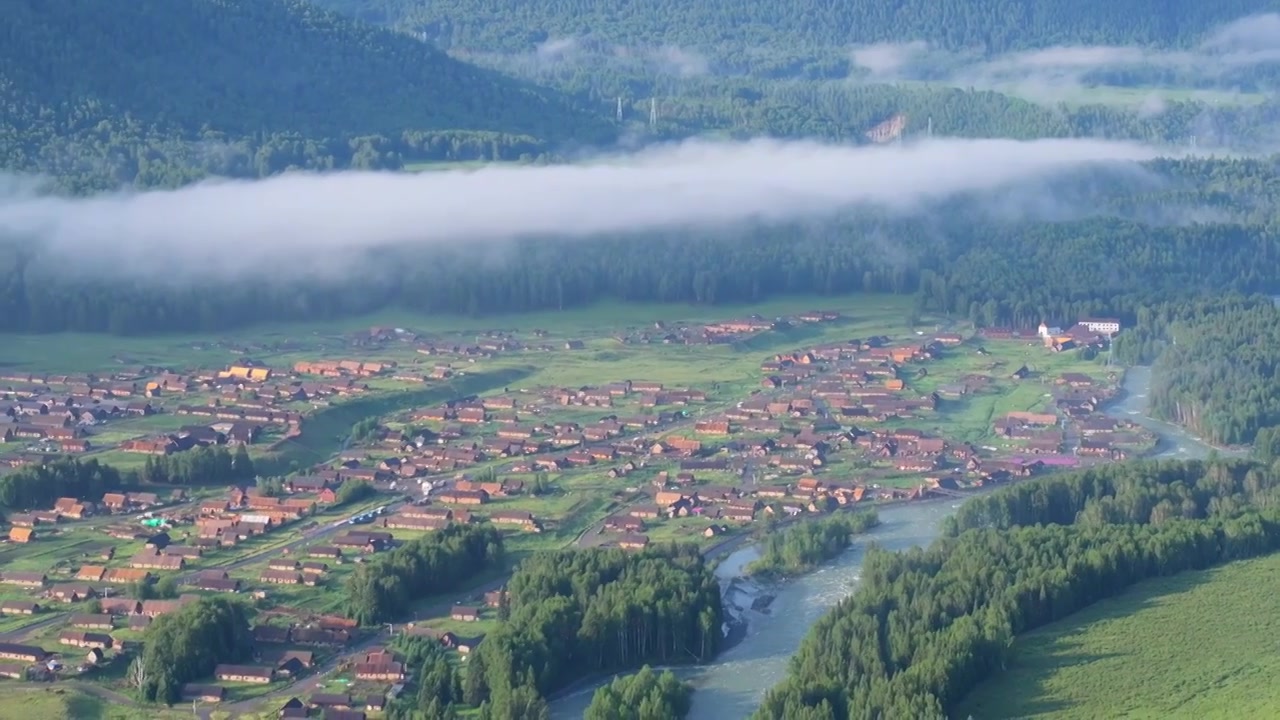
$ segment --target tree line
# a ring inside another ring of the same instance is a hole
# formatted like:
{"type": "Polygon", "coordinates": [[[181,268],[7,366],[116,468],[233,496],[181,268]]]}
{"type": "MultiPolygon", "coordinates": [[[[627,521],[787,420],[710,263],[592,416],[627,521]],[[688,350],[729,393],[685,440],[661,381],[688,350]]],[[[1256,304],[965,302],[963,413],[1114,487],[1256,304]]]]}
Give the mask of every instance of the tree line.
{"type": "Polygon", "coordinates": [[[540,717],[545,711],[544,695],[592,673],[623,670],[645,665],[699,662],[713,658],[720,646],[722,616],[719,584],[695,545],[672,545],[630,553],[616,548],[543,552],[521,562],[508,584],[505,618],[469,656],[463,688],[465,702],[481,705],[481,718],[540,717]]]}
{"type": "Polygon", "coordinates": [[[96,502],[105,493],[117,491],[126,483],[118,469],[92,458],[83,461],[70,457],[63,457],[45,463],[23,466],[0,476],[0,506],[12,510],[30,510],[51,507],[58,498],[65,497],[83,498],[96,502]]]}
{"type": "Polygon", "coordinates": [[[852,542],[854,536],[866,532],[879,524],[879,519],[874,510],[834,514],[818,520],[797,523],[782,531],[770,533],[760,545],[760,557],[745,568],[748,575],[779,576],[796,575],[811,570],[823,561],[835,557],[848,548],[852,542]]]}
{"type": "Polygon", "coordinates": [[[490,523],[451,524],[445,528],[410,541],[357,567],[344,586],[346,615],[363,625],[372,625],[401,618],[415,599],[458,589],[467,581],[501,565],[504,559],[504,547],[501,533],[490,523]]]}
{"type": "Polygon", "coordinates": [[[1056,620],[1148,578],[1266,553],[1280,548],[1280,514],[1274,501],[1278,479],[1263,466],[1244,462],[1145,462],[1112,465],[1020,484],[965,503],[943,537],[927,548],[894,554],[876,549],[864,560],[861,587],[815,625],[794,658],[787,680],[769,692],[755,717],[814,720],[853,717],[943,718],[975,685],[1004,667],[1014,636],[1056,620]]]}
{"type": "Polygon", "coordinates": [[[234,452],[221,445],[202,446],[170,455],[149,455],[137,477],[142,481],[151,484],[201,485],[232,483],[253,484],[256,474],[253,462],[244,444],[237,444],[234,452]]]}

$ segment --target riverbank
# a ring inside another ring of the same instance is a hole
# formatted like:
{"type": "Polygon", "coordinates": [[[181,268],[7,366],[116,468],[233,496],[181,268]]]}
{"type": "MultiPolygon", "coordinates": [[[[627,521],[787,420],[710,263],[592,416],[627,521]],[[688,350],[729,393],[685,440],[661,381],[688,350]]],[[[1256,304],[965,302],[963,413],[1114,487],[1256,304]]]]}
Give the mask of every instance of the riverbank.
{"type": "Polygon", "coordinates": [[[1152,381],[1152,369],[1149,365],[1125,368],[1121,376],[1120,387],[1115,396],[1101,408],[1105,414],[1117,419],[1132,421],[1157,436],[1156,447],[1146,456],[1176,459],[1188,459],[1203,458],[1215,453],[1223,457],[1246,457],[1250,452],[1250,448],[1215,445],[1193,434],[1184,427],[1148,415],[1150,390],[1152,381]]]}

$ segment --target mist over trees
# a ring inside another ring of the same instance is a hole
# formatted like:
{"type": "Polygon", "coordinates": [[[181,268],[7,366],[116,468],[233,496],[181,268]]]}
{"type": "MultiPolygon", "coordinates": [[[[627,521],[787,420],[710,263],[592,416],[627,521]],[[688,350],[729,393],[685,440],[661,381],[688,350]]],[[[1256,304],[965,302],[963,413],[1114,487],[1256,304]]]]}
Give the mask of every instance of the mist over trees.
{"type": "Polygon", "coordinates": [[[543,239],[496,243],[484,254],[444,246],[371,252],[366,268],[356,263],[343,278],[250,277],[217,282],[192,275],[188,283],[123,282],[75,271],[74,259],[54,263],[36,248],[16,246],[0,249],[0,330],[42,332],[73,330],[132,335],[174,332],[221,332],[256,322],[335,319],[393,306],[425,313],[490,314],[580,307],[604,300],[721,305],[751,302],[792,294],[819,295],[873,292],[918,295],[920,310],[954,313],[982,325],[1033,327],[1043,319],[1064,323],[1088,315],[1118,316],[1131,326],[1154,307],[1222,293],[1269,293],[1280,285],[1280,264],[1258,260],[1279,257],[1275,164],[1264,160],[1197,160],[1150,162],[1151,176],[1126,185],[1112,180],[1090,190],[1097,177],[1012,189],[1008,195],[959,197],[906,216],[868,210],[830,221],[742,226],[712,232],[674,231],[562,241],[543,239]]]}

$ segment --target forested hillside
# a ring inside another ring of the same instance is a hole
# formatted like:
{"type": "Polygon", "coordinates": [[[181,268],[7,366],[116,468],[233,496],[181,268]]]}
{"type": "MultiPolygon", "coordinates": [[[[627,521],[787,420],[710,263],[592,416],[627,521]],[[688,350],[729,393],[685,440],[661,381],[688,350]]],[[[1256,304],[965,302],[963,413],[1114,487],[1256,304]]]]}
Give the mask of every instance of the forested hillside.
{"type": "Polygon", "coordinates": [[[609,142],[613,131],[600,116],[582,112],[561,94],[454,60],[434,48],[402,35],[360,24],[298,0],[139,0],[135,2],[14,0],[6,4],[0,35],[0,133],[0,168],[42,172],[67,177],[72,188],[87,189],[133,182],[143,185],[175,185],[208,174],[259,176],[291,168],[396,167],[411,159],[463,159],[532,156],[571,139],[577,143],[609,142]]]}
{"type": "MultiPolygon", "coordinates": [[[[1150,392],[1150,407],[1155,415],[1185,426],[1215,444],[1251,444],[1261,429],[1280,425],[1280,384],[1275,381],[1280,365],[1280,310],[1273,299],[1264,296],[1249,298],[1213,295],[1202,298],[1155,307],[1136,315],[1137,325],[1116,340],[1117,357],[1126,362],[1153,362],[1153,380],[1150,392]]],[[[1270,449],[1263,449],[1262,456],[1274,454],[1270,449]]],[[[1271,447],[1270,435],[1262,444],[1271,447]]]]}
{"type": "Polygon", "coordinates": [[[1117,0],[1113,2],[1053,0],[1031,3],[1020,0],[904,0],[893,3],[859,0],[848,2],[783,2],[716,0],[681,2],[674,0],[550,0],[533,4],[511,0],[318,0],[324,4],[370,22],[385,23],[420,33],[444,46],[520,52],[548,39],[591,36],[630,46],[678,45],[695,48],[714,48],[723,46],[776,48],[845,47],[861,43],[922,40],[953,49],[985,48],[993,52],[1056,45],[1186,45],[1214,26],[1253,13],[1277,10],[1274,0],[1224,0],[1210,4],[1185,0],[1117,0]]]}
{"type": "Polygon", "coordinates": [[[583,98],[582,102],[609,110],[618,96],[624,97],[624,123],[648,122],[650,97],[657,97],[658,123],[644,131],[663,138],[679,138],[714,130],[741,137],[768,136],[866,142],[864,132],[897,113],[906,116],[906,137],[923,137],[930,128],[938,136],[1030,139],[1045,137],[1109,137],[1185,146],[1194,137],[1199,147],[1274,148],[1272,129],[1280,118],[1280,103],[1216,104],[1194,100],[1164,102],[1162,113],[1146,113],[1131,104],[1041,104],[994,91],[923,85],[856,84],[829,80],[774,82],[747,78],[685,79],[674,92],[660,80],[610,72],[606,66],[590,73],[548,70],[529,73],[532,78],[583,98]]]}
{"type": "Polygon", "coordinates": [[[1280,515],[1276,510],[1278,476],[1251,463],[1145,463],[1120,464],[1019,484],[967,502],[949,525],[947,537],[909,553],[870,552],[863,563],[861,587],[814,626],[793,660],[787,679],[765,697],[756,720],[835,720],[845,718],[946,717],[976,684],[1000,671],[1008,661],[1012,637],[1061,618],[1144,579],[1272,552],[1280,547],[1280,515]]]}

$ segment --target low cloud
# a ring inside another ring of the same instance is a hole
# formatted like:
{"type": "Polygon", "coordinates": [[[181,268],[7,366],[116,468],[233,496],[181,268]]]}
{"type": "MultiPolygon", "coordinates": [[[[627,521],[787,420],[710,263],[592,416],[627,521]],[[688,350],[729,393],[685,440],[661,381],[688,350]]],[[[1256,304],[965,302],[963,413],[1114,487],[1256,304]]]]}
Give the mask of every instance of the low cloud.
{"type": "Polygon", "coordinates": [[[524,74],[537,74],[560,71],[572,71],[585,68],[598,68],[602,63],[617,68],[641,69],[656,74],[685,78],[706,75],[711,71],[710,63],[706,56],[690,49],[672,45],[652,47],[625,46],[584,37],[561,37],[549,39],[536,45],[532,53],[510,54],[460,53],[461,57],[495,67],[524,74]]]}
{"type": "Polygon", "coordinates": [[[559,62],[574,56],[580,51],[578,42],[573,38],[554,38],[539,44],[535,47],[534,54],[536,58],[545,62],[559,62]]]}
{"type": "Polygon", "coordinates": [[[872,77],[896,77],[928,51],[928,44],[922,40],[904,43],[878,43],[859,47],[850,52],[853,65],[869,72],[872,77]]]}
{"type": "Polygon", "coordinates": [[[537,167],[490,167],[477,170],[422,173],[369,173],[289,174],[259,181],[212,181],[172,191],[118,193],[85,198],[35,196],[28,185],[0,199],[0,235],[31,245],[71,271],[167,278],[279,277],[345,269],[366,259],[370,251],[394,247],[449,247],[479,250],[500,241],[522,238],[588,238],[602,234],[728,228],[738,223],[819,220],[861,206],[908,212],[935,201],[1027,185],[1102,163],[1142,172],[1135,163],[1162,155],[1156,148],[1129,143],[1063,139],[1028,141],[939,139],[885,147],[856,147],[764,140],[737,143],[692,141],[572,165],[537,167]]]}
{"type": "MultiPolygon", "coordinates": [[[[1058,46],[986,57],[978,48],[967,52],[945,52],[921,42],[868,45],[852,50],[852,63],[863,70],[862,79],[877,82],[927,80],[958,86],[1011,91],[1033,99],[1055,102],[1077,94],[1090,84],[1090,75],[1103,71],[1139,71],[1174,74],[1205,87],[1233,90],[1236,72],[1280,61],[1280,14],[1272,13],[1245,17],[1214,29],[1190,50],[1163,50],[1134,46],[1058,46]]],[[[1151,105],[1144,99],[1138,101],[1148,113],[1151,105]]]]}

